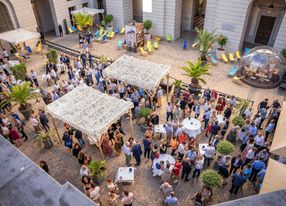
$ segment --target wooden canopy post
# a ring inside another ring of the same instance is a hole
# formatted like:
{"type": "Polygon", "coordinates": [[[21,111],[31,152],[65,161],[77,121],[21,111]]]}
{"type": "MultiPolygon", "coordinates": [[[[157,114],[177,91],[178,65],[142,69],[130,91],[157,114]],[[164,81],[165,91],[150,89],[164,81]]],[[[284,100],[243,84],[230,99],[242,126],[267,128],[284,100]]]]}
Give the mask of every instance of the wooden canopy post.
{"type": "Polygon", "coordinates": [[[102,142],[102,138],[97,142],[94,144],[99,148],[101,156],[103,160],[105,159],[104,156],[101,146],[102,142]]]}
{"type": "Polygon", "coordinates": [[[130,109],[129,112],[130,122],[131,136],[132,137],[134,138],[134,133],[133,126],[132,113],[132,109],[130,109]]]}
{"type": "Polygon", "coordinates": [[[51,117],[52,121],[54,127],[56,131],[59,142],[60,144],[62,141],[59,134],[58,129],[57,127],[54,119],[52,115],[51,117]]]}
{"type": "Polygon", "coordinates": [[[167,97],[166,100],[167,98],[167,102],[168,104],[169,96],[169,75],[168,73],[166,77],[167,81],[167,97]]]}

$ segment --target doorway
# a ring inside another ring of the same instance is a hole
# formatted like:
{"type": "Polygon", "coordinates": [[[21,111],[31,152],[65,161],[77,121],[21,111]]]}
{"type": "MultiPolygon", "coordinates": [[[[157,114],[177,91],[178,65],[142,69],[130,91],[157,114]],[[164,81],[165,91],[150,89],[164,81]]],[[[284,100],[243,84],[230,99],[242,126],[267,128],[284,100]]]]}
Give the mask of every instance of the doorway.
{"type": "Polygon", "coordinates": [[[10,30],[13,30],[14,29],[12,21],[10,15],[6,6],[1,2],[0,3],[0,33],[10,30]]]}
{"type": "Polygon", "coordinates": [[[270,38],[273,30],[274,24],[275,26],[276,17],[268,16],[266,16],[262,15],[260,20],[256,35],[255,39],[255,43],[264,45],[268,45],[269,43],[270,38]]]}
{"type": "Polygon", "coordinates": [[[70,21],[72,26],[74,26],[73,17],[72,13],[71,12],[77,9],[76,8],[75,6],[72,7],[70,7],[68,8],[70,21]]]}

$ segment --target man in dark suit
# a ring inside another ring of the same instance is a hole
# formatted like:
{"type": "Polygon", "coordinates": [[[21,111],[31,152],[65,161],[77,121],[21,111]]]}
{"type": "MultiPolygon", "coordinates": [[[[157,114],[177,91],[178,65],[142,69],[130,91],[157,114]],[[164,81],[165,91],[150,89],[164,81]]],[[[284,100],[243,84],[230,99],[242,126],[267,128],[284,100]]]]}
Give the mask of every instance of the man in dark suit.
{"type": "Polygon", "coordinates": [[[141,162],[141,158],[142,152],[141,146],[137,141],[136,144],[134,146],[132,150],[134,158],[136,159],[136,165],[139,166],[141,162]]]}
{"type": "Polygon", "coordinates": [[[188,178],[188,177],[191,172],[192,167],[191,162],[189,158],[188,158],[182,162],[183,167],[182,168],[182,174],[181,179],[184,179],[185,182],[190,180],[188,178]]]}

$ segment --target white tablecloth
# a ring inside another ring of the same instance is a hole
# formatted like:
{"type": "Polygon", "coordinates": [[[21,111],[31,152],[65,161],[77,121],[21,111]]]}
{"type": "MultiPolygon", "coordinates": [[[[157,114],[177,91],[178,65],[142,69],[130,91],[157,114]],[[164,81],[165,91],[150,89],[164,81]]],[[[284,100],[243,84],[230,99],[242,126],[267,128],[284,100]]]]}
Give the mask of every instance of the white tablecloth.
{"type": "Polygon", "coordinates": [[[217,120],[219,125],[224,124],[226,120],[224,116],[220,114],[218,115],[217,116],[217,120]]]}
{"type": "Polygon", "coordinates": [[[166,131],[164,127],[163,128],[163,124],[159,125],[154,125],[154,133],[161,133],[166,134],[166,131]]]}
{"type": "Polygon", "coordinates": [[[205,147],[209,144],[206,143],[202,143],[204,144],[199,144],[199,153],[202,155],[206,154],[205,153],[205,151],[203,151],[203,147],[205,147]]]}
{"type": "Polygon", "coordinates": [[[158,159],[156,158],[154,159],[152,167],[153,171],[153,176],[161,176],[163,172],[161,169],[157,169],[156,167],[156,163],[159,163],[159,165],[161,161],[164,161],[164,166],[166,166],[167,162],[167,161],[171,164],[170,169],[171,170],[173,170],[175,162],[174,156],[173,158],[171,155],[167,154],[160,154],[159,158],[158,159]]]}
{"type": "Polygon", "coordinates": [[[116,182],[126,182],[133,183],[134,181],[134,167],[119,167],[117,170],[115,181],[116,182]]]}
{"type": "Polygon", "coordinates": [[[201,125],[200,121],[194,118],[187,118],[183,120],[182,125],[183,123],[183,128],[184,132],[185,132],[191,137],[195,137],[201,133],[201,125]]]}

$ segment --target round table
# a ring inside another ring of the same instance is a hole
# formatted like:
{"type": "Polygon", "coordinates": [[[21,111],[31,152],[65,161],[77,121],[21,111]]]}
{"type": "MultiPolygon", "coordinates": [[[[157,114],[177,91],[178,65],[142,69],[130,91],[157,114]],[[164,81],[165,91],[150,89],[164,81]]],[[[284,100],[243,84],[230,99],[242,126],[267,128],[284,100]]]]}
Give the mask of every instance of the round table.
{"type": "Polygon", "coordinates": [[[226,119],[224,116],[225,115],[220,114],[218,115],[217,116],[217,120],[219,125],[221,125],[225,123],[226,119]]]}
{"type": "Polygon", "coordinates": [[[201,133],[201,122],[198,120],[194,118],[188,118],[184,119],[182,123],[183,125],[183,131],[188,134],[189,137],[195,137],[201,133]]]}
{"type": "Polygon", "coordinates": [[[171,164],[169,169],[171,170],[169,171],[172,171],[174,167],[175,161],[174,157],[168,154],[160,154],[159,158],[155,158],[153,162],[152,168],[153,170],[153,176],[161,176],[163,174],[163,170],[159,169],[156,168],[156,163],[158,163],[160,164],[161,161],[163,161],[165,166],[168,163],[166,163],[167,161],[171,164]]]}

